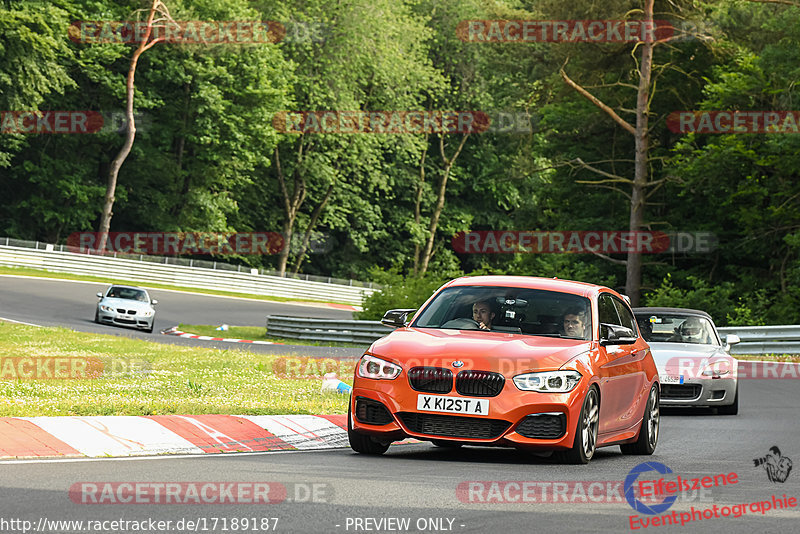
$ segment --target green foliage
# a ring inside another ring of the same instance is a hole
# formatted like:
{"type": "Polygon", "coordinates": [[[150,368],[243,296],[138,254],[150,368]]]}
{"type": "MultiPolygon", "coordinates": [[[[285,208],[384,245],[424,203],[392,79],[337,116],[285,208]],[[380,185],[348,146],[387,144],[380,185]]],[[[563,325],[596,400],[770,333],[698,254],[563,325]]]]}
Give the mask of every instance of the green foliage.
{"type": "MultiPolygon", "coordinates": [[[[630,186],[622,181],[588,185],[600,176],[577,163],[578,159],[621,179],[633,177],[633,137],[560,79],[560,68],[631,123],[636,102],[636,46],[629,43],[466,43],[457,38],[456,25],[468,19],[636,19],[641,0],[577,1],[360,0],[164,0],[175,20],[271,20],[283,23],[290,33],[278,44],[189,46],[161,43],[142,55],[137,68],[135,110],[141,117],[134,147],[120,173],[111,231],[283,231],[289,226],[300,238],[329,189],[331,194],[313,229],[329,237],[330,249],[301,259],[295,248],[288,259],[310,274],[371,279],[389,288],[366,307],[372,319],[393,307],[417,307],[442,282],[466,272],[518,274],[584,280],[622,290],[625,274],[622,253],[607,258],[588,254],[456,254],[450,242],[456,232],[481,230],[608,231],[627,229],[630,217],[630,186]],[[427,243],[445,157],[451,157],[462,135],[282,134],[271,125],[275,112],[290,110],[466,110],[520,113],[531,123],[530,131],[471,134],[451,170],[427,277],[413,279],[415,249],[427,243]],[[290,225],[277,175],[276,148],[290,194],[297,188],[306,195],[290,225]],[[306,23],[314,39],[296,38],[306,23]],[[418,189],[420,216],[414,218],[418,189]]],[[[711,253],[656,254],[645,257],[642,283],[648,303],[705,308],[722,324],[786,324],[800,321],[800,135],[680,135],[669,130],[666,119],[675,110],[796,110],[800,97],[800,9],[792,5],[742,1],[699,0],[657,3],[658,18],[681,21],[682,39],[654,48],[654,91],[650,104],[650,177],[660,184],[648,190],[645,229],[668,232],[713,232],[719,244],[711,253]]],[[[148,3],[138,0],[6,0],[0,3],[0,110],[122,110],[132,45],[75,43],[65,32],[71,20],[128,20],[148,3]]],[[[115,132],[79,136],[0,134],[0,235],[63,243],[72,232],[96,229],[110,163],[124,139],[115,132]]],[[[276,256],[221,258],[255,267],[276,267],[276,256]]]]}
{"type": "Polygon", "coordinates": [[[674,286],[671,275],[666,275],[659,287],[645,296],[646,306],[699,309],[710,314],[718,326],[751,326],[764,325],[770,318],[770,303],[765,290],[761,289],[742,294],[738,293],[734,283],[726,282],[712,286],[707,282],[691,275],[686,278],[686,283],[689,287],[682,288],[674,286]]]}
{"type": "Polygon", "coordinates": [[[417,309],[440,287],[449,280],[430,273],[423,277],[403,276],[396,268],[387,271],[376,268],[370,272],[371,278],[383,286],[383,290],[374,293],[364,301],[363,312],[358,312],[355,316],[360,320],[380,320],[388,309],[417,309]]]}

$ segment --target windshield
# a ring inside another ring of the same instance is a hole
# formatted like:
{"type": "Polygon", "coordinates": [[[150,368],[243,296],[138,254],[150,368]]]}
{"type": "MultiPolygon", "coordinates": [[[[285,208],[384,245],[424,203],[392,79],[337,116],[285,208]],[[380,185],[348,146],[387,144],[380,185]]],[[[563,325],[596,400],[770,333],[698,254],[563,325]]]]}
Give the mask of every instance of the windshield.
{"type": "Polygon", "coordinates": [[[444,289],[419,315],[412,326],[422,328],[434,328],[468,330],[482,330],[490,332],[516,333],[587,340],[591,339],[591,322],[590,303],[588,298],[566,293],[510,287],[462,286],[444,289]]]}
{"type": "Polygon", "coordinates": [[[132,288],[116,287],[111,287],[107,295],[108,298],[118,298],[122,299],[135,300],[143,302],[148,302],[147,294],[142,290],[132,288]]]}
{"type": "Polygon", "coordinates": [[[709,320],[704,317],[693,315],[671,314],[649,314],[636,314],[636,319],[642,334],[646,341],[653,342],[690,343],[696,344],[719,345],[719,341],[709,320]]]}

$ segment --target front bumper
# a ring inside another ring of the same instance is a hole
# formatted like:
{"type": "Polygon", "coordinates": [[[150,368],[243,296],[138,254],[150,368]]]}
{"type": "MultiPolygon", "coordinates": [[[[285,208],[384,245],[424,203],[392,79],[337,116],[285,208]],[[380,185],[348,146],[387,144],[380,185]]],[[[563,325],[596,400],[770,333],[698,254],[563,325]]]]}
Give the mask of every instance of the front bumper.
{"type": "Polygon", "coordinates": [[[731,405],[735,401],[737,378],[709,378],[692,378],[687,380],[682,384],[661,384],[660,406],[685,406],[708,407],[731,405]]]}
{"type": "Polygon", "coordinates": [[[417,410],[417,397],[428,393],[413,390],[402,376],[395,380],[375,380],[356,378],[351,398],[352,424],[355,431],[372,435],[380,441],[395,441],[409,437],[425,440],[442,440],[479,445],[512,447],[549,450],[570,448],[573,444],[574,432],[587,386],[584,382],[570,392],[558,394],[521,391],[508,379],[499,395],[491,397],[462,396],[454,391],[443,396],[466,399],[484,398],[489,401],[489,411],[484,416],[417,410]]]}
{"type": "Polygon", "coordinates": [[[154,316],[144,317],[138,314],[132,315],[127,314],[125,315],[114,312],[109,312],[98,309],[98,318],[101,323],[122,326],[132,327],[142,329],[152,329],[154,322],[154,316]]]}

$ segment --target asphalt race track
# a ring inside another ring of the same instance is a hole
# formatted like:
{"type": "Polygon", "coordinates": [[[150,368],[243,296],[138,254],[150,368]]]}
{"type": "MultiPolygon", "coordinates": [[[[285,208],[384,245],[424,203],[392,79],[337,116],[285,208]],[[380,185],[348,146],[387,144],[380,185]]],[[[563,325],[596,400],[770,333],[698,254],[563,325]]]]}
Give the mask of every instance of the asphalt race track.
{"type": "MultiPolygon", "coordinates": [[[[684,479],[735,473],[736,484],[685,493],[663,514],[679,514],[716,507],[720,516],[680,525],[643,528],[636,522],[639,532],[794,532],[800,518],[800,507],[762,513],[748,509],[741,517],[721,517],[722,512],[735,513],[731,507],[783,497],[800,499],[800,473],[795,469],[783,483],[769,481],[765,470],[753,463],[777,444],[784,457],[800,462],[800,429],[797,418],[800,390],[794,380],[746,380],[741,383],[742,407],[739,416],[717,416],[709,412],[674,412],[663,417],[657,453],[649,457],[622,456],[617,447],[601,449],[587,466],[565,466],[515,450],[468,447],[456,450],[439,449],[429,444],[394,445],[384,457],[361,456],[344,449],[317,451],[62,461],[6,461],[0,467],[0,519],[25,519],[36,525],[40,520],[171,520],[172,527],[161,532],[188,532],[194,528],[177,529],[178,520],[206,521],[207,531],[198,523],[198,532],[225,532],[222,521],[226,519],[229,532],[234,518],[279,518],[275,532],[472,532],[479,533],[630,532],[630,516],[640,520],[656,516],[635,513],[624,497],[624,481],[630,470],[645,460],[660,462],[669,468],[684,479]],[[192,482],[198,487],[209,482],[282,484],[288,500],[273,504],[197,504],[189,498],[181,504],[81,504],[81,491],[70,498],[69,489],[79,482],[151,483],[192,482]],[[536,482],[535,490],[525,497],[515,486],[491,493],[491,481],[536,482]],[[553,482],[584,481],[557,497],[557,502],[539,503],[542,492],[552,496],[553,482]],[[458,493],[472,481],[481,481],[479,490],[458,493]],[[399,523],[378,523],[389,518],[409,519],[408,528],[399,523]],[[481,499],[503,499],[510,498],[529,502],[475,502],[481,499]],[[592,500],[573,488],[583,487],[592,500]],[[210,529],[215,517],[218,528],[210,529]]],[[[245,532],[266,532],[251,528],[245,532]]]]}
{"type": "MultiPolygon", "coordinates": [[[[157,289],[147,291],[158,301],[155,327],[152,334],[128,328],[96,324],[93,320],[97,300],[96,293],[106,289],[108,284],[41,279],[32,277],[0,276],[0,318],[45,326],[61,326],[83,332],[126,336],[158,342],[236,350],[241,349],[259,352],[280,353],[296,353],[311,356],[338,356],[359,357],[364,351],[360,349],[286,345],[255,345],[186,339],[159,334],[161,330],[180,324],[197,324],[251,326],[265,326],[266,315],[287,315],[303,317],[338,319],[352,319],[352,312],[321,306],[232,298],[157,289]]],[[[219,337],[227,337],[223,331],[219,337]]]]}

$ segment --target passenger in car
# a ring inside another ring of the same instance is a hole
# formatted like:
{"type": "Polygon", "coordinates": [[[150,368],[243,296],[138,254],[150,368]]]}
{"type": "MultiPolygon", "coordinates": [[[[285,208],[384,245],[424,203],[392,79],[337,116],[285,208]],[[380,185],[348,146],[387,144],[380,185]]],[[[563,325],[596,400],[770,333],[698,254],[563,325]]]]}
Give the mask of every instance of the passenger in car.
{"type": "Polygon", "coordinates": [[[564,335],[567,337],[584,339],[588,338],[587,326],[584,311],[578,308],[570,308],[565,311],[563,318],[563,325],[564,335]]]}

